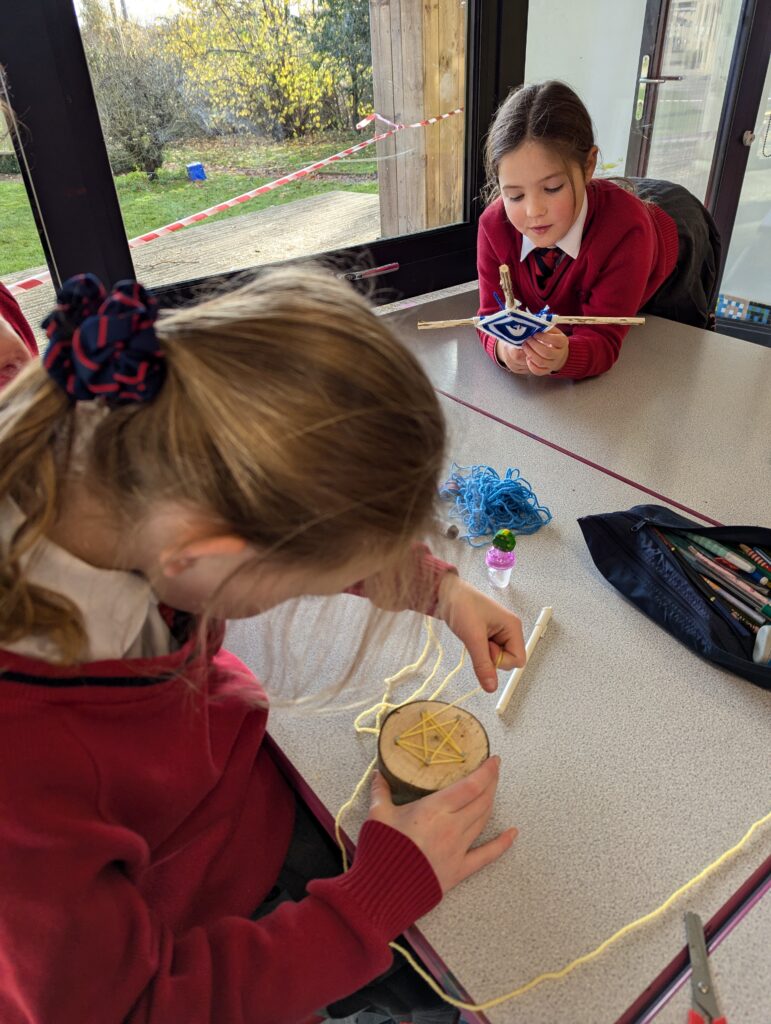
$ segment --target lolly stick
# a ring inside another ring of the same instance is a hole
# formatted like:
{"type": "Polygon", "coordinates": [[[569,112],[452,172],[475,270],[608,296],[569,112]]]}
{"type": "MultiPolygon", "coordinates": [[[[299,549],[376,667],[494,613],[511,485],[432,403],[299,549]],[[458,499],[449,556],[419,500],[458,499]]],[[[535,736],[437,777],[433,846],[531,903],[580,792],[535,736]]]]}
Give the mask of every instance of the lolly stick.
{"type": "Polygon", "coordinates": [[[498,715],[503,715],[519,682],[536,645],[538,641],[545,631],[552,615],[552,606],[547,606],[541,610],[534,627],[527,641],[525,650],[526,656],[525,665],[513,670],[496,705],[495,709],[498,715]]]}
{"type": "MultiPolygon", "coordinates": [[[[612,324],[632,326],[639,325],[645,325],[645,317],[593,317],[571,316],[555,316],[550,320],[550,324],[612,324]]],[[[478,317],[437,321],[419,321],[417,325],[419,330],[468,326],[477,326],[482,318],[478,317]]]]}
{"type": "Polygon", "coordinates": [[[503,290],[507,309],[514,310],[518,308],[521,304],[514,296],[510,272],[508,265],[504,264],[499,266],[500,283],[503,290]]]}

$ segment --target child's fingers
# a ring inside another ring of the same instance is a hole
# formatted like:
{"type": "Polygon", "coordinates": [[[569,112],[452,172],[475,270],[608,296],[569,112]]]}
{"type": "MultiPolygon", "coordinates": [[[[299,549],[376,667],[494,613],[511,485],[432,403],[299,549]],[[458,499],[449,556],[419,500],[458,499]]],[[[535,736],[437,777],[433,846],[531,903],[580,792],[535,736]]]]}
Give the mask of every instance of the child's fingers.
{"type": "Polygon", "coordinates": [[[387,781],[379,771],[374,771],[370,792],[370,813],[377,811],[382,811],[393,807],[391,791],[387,781]]]}
{"type": "Polygon", "coordinates": [[[548,358],[552,357],[564,347],[560,339],[559,344],[555,338],[555,344],[540,340],[544,335],[538,335],[531,338],[527,344],[530,352],[542,358],[548,358]]]}
{"type": "Polygon", "coordinates": [[[457,814],[462,822],[462,832],[463,840],[468,848],[479,836],[487,824],[492,813],[495,795],[497,787],[490,786],[478,798],[467,805],[457,814]]]}
{"type": "Polygon", "coordinates": [[[501,857],[512,845],[518,834],[517,828],[510,828],[492,840],[470,850],[466,856],[462,875],[459,881],[465,879],[501,857]]]}
{"type": "Polygon", "coordinates": [[[538,375],[544,375],[551,372],[551,366],[539,357],[528,357],[528,367],[531,373],[538,375]]]}
{"type": "Polygon", "coordinates": [[[492,641],[490,641],[488,645],[491,660],[493,663],[496,672],[507,667],[505,663],[506,659],[506,651],[504,646],[492,641]]]}
{"type": "Polygon", "coordinates": [[[493,648],[483,632],[479,636],[469,637],[464,637],[465,643],[472,665],[474,672],[481,687],[487,692],[494,692],[498,686],[497,672],[495,664],[498,657],[498,650],[493,648]]]}
{"type": "Polygon", "coordinates": [[[487,759],[482,765],[469,775],[429,798],[442,803],[448,812],[458,812],[484,794],[491,787],[496,788],[499,772],[500,759],[497,755],[487,759]]]}
{"type": "Polygon", "coordinates": [[[514,623],[511,627],[496,634],[495,638],[489,641],[490,656],[497,671],[511,669],[524,666],[526,660],[525,651],[525,642],[521,622],[518,618],[514,618],[514,623]]]}
{"type": "Polygon", "coordinates": [[[521,349],[513,346],[507,346],[504,355],[504,361],[507,367],[511,372],[520,373],[526,370],[524,354],[521,349]]]}

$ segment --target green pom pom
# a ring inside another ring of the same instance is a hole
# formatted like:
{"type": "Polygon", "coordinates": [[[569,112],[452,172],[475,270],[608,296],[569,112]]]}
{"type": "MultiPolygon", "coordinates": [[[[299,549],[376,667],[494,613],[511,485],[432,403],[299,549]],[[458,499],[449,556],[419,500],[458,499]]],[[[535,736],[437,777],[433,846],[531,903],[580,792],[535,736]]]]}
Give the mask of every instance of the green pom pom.
{"type": "Polygon", "coordinates": [[[492,541],[492,545],[501,551],[508,552],[514,550],[516,543],[516,538],[514,533],[508,528],[504,528],[496,532],[492,541]]]}

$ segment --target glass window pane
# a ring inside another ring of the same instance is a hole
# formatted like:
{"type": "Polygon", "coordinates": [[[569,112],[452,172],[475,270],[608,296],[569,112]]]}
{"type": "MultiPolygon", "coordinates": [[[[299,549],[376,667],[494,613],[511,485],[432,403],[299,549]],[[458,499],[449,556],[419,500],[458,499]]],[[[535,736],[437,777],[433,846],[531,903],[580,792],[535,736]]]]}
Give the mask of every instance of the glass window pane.
{"type": "Polygon", "coordinates": [[[754,127],[754,139],[751,146],[720,291],[718,315],[771,326],[771,60],[768,66],[763,92],[754,127]]]}
{"type": "Polygon", "coordinates": [[[657,63],[652,50],[638,67],[646,12],[654,0],[591,0],[579,5],[566,0],[553,0],[548,4],[530,4],[528,26],[526,74],[528,82],[557,77],[571,85],[583,99],[595,123],[601,155],[600,174],[638,174],[637,167],[625,167],[630,140],[639,141],[642,132],[648,144],[644,176],[669,180],[683,185],[700,199],[704,200],[741,8],[741,0],[671,0],[664,37],[660,73],[652,75],[657,63]],[[650,124],[642,120],[644,104],[654,96],[657,103],[650,124]],[[641,84],[638,79],[667,76],[672,80],[641,84]]]}
{"type": "MultiPolygon", "coordinates": [[[[41,320],[51,309],[55,301],[55,293],[49,277],[44,253],[4,116],[0,108],[0,280],[10,291],[19,304],[40,346],[45,342],[45,336],[39,325],[41,320]]],[[[21,124],[22,138],[24,129],[21,124]]]]}
{"type": "Polygon", "coordinates": [[[165,7],[149,0],[78,0],[79,21],[125,225],[139,279],[157,285],[340,248],[456,223],[463,218],[463,184],[466,5],[416,0],[383,3],[358,0],[167,0],[165,7]]]}
{"type": "Polygon", "coordinates": [[[661,76],[682,76],[682,81],[668,81],[659,86],[647,172],[647,176],[674,181],[686,187],[701,200],[705,198],[741,7],[741,0],[672,0],[668,21],[661,72],[661,76]]]}
{"type": "Polygon", "coordinates": [[[552,0],[548,3],[531,3],[529,7],[526,59],[526,82],[537,82],[556,77],[571,86],[583,100],[595,125],[595,139],[600,149],[599,175],[624,175],[634,96],[637,82],[637,70],[646,0],[592,0],[579,4],[569,0],[552,0]]]}

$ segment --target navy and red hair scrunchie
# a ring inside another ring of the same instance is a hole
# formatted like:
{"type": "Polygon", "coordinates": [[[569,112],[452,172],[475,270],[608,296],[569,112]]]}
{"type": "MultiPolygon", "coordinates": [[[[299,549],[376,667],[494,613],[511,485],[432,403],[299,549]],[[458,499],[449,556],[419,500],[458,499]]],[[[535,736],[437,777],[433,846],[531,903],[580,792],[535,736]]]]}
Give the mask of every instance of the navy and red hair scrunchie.
{"type": "Polygon", "coordinates": [[[81,402],[103,397],[109,406],[151,401],[158,393],[165,379],[166,362],[153,326],[158,314],[157,303],[138,282],[122,280],[109,294],[94,274],[81,274],[66,280],[58,294],[56,308],[42,323],[50,342],[42,361],[46,370],[72,400],[81,402]]]}

